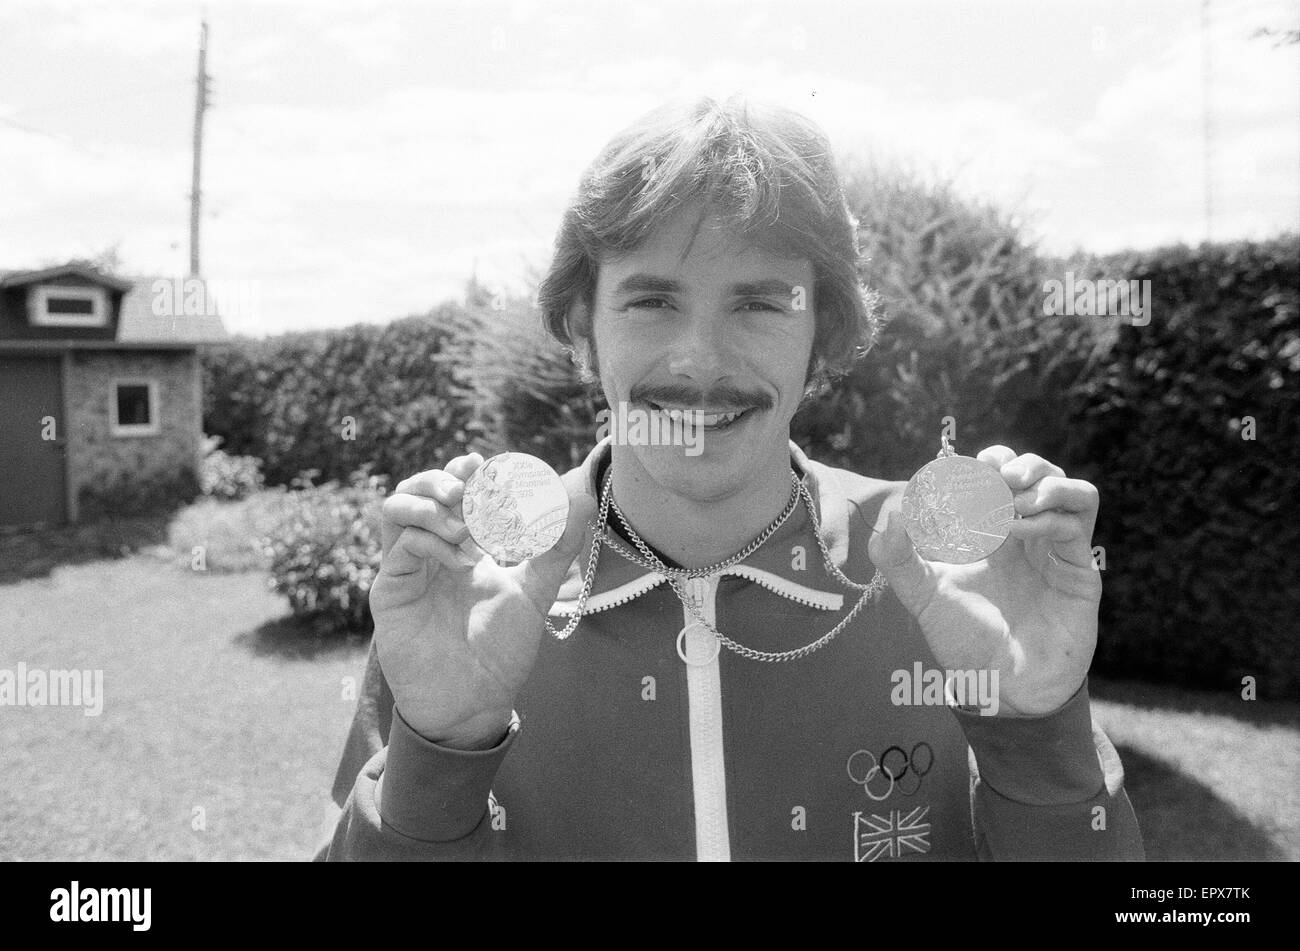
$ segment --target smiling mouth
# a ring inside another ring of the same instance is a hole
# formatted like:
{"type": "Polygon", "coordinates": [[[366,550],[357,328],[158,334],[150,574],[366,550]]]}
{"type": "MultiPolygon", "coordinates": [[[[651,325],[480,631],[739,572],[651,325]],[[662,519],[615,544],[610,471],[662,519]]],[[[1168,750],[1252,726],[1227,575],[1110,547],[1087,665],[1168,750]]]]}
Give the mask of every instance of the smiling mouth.
{"type": "Polygon", "coordinates": [[[722,430],[728,428],[745,419],[754,411],[755,406],[726,410],[714,410],[706,411],[692,407],[665,407],[647,400],[647,404],[653,412],[666,415],[674,422],[680,422],[684,425],[695,425],[702,424],[703,428],[711,430],[722,430]]]}

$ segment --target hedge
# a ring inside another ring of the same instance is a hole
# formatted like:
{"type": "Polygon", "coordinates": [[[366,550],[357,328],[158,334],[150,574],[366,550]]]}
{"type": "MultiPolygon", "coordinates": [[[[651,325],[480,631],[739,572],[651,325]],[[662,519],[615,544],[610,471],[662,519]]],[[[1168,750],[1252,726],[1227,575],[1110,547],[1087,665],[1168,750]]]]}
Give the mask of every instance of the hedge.
{"type": "MultiPolygon", "coordinates": [[[[1293,236],[1256,244],[1211,245],[1099,257],[1049,258],[1026,239],[1019,223],[996,208],[964,200],[947,187],[895,172],[857,170],[848,177],[847,196],[860,225],[863,279],[880,295],[886,323],[871,353],[836,387],[809,402],[796,416],[793,437],[818,460],[884,478],[905,479],[936,452],[943,418],[954,417],[958,451],[971,454],[994,442],[1042,455],[1099,487],[1102,503],[1094,541],[1106,550],[1101,631],[1095,670],[1238,691],[1243,677],[1254,677],[1259,697],[1300,695],[1300,569],[1300,434],[1296,411],[1300,384],[1300,240],[1293,236]],[[1084,278],[1151,280],[1154,313],[1148,326],[1044,313],[1045,283],[1069,270],[1084,278]]],[[[268,483],[284,482],[305,468],[336,479],[365,463],[397,480],[473,447],[488,452],[509,448],[535,453],[562,470],[578,463],[592,444],[599,401],[579,380],[567,356],[538,330],[538,316],[526,300],[491,301],[473,286],[466,303],[388,325],[246,342],[206,359],[212,384],[207,431],[226,437],[227,451],[263,457],[268,483]],[[342,441],[336,429],[349,413],[358,424],[356,440],[342,441]]]]}
{"type": "Polygon", "coordinates": [[[1085,383],[1070,428],[1070,454],[1079,473],[1099,486],[1102,504],[1095,536],[1107,555],[1097,670],[1242,691],[1244,677],[1254,677],[1258,696],[1297,696],[1300,688],[1300,240],[1293,236],[1266,242],[1171,248],[1110,256],[1088,262],[1089,273],[1151,282],[1152,316],[1147,326],[1120,325],[1114,346],[1085,383]]]}

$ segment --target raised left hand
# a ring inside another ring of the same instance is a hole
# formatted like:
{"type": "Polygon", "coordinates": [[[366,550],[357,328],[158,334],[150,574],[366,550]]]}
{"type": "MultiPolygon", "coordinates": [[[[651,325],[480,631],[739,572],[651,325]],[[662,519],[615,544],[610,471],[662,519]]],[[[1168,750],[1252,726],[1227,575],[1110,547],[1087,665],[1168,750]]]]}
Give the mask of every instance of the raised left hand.
{"type": "Polygon", "coordinates": [[[1001,445],[984,449],[977,458],[997,469],[1012,491],[1018,519],[1012,522],[1007,540],[989,558],[966,566],[931,562],[920,558],[904,528],[899,497],[892,499],[882,514],[886,526],[871,537],[869,554],[905,607],[918,621],[936,660],[947,670],[999,670],[999,715],[1037,716],[1055,711],[1077,691],[1089,668],[1096,644],[1102,581],[1092,556],[1091,540],[1099,505],[1098,489],[1087,481],[1066,478],[1063,469],[1034,454],[1020,455],[1001,445]]]}

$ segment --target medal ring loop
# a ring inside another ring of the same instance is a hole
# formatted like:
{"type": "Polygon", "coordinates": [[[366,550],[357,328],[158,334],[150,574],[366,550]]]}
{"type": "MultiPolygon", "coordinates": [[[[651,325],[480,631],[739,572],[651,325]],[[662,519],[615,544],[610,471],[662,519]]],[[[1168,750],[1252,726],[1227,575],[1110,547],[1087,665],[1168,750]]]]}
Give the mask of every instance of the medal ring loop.
{"type": "Polygon", "coordinates": [[[684,663],[693,666],[706,666],[713,663],[720,654],[721,644],[718,638],[700,626],[692,624],[682,628],[679,632],[676,642],[677,653],[684,663]],[[686,648],[686,638],[692,630],[697,630],[707,635],[711,643],[707,658],[695,660],[691,659],[686,648]]]}

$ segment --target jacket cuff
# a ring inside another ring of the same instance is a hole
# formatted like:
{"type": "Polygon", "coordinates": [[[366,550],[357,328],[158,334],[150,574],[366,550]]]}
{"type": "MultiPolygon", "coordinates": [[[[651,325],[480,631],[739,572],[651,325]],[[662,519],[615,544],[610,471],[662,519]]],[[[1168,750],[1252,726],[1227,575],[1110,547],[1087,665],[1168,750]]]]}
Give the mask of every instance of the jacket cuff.
{"type": "Polygon", "coordinates": [[[1030,805],[1061,805],[1086,801],[1096,796],[1105,784],[1094,739],[1086,678],[1073,697],[1052,713],[1035,717],[1008,717],[988,716],[953,708],[954,713],[975,756],[981,781],[1007,799],[1030,805]]]}
{"type": "Polygon", "coordinates": [[[456,750],[433,743],[412,729],[394,705],[385,767],[375,792],[383,822],[405,837],[423,841],[445,842],[463,838],[479,824],[487,810],[490,788],[504,757],[511,747],[520,725],[519,717],[514,713],[504,738],[494,748],[478,751],[456,750]]]}

